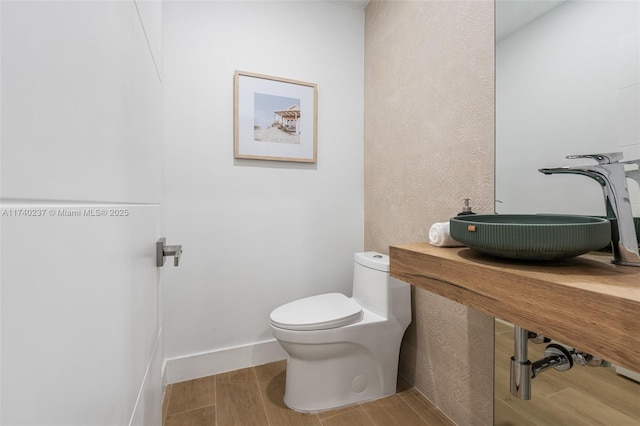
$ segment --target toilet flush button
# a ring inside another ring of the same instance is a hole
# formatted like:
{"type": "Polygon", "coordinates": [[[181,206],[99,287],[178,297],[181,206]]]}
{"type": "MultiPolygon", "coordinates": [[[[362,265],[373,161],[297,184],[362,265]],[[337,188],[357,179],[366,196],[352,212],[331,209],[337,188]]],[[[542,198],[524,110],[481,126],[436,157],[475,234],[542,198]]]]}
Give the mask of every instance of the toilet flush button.
{"type": "Polygon", "coordinates": [[[367,389],[368,381],[365,375],[358,375],[353,379],[352,384],[352,390],[357,393],[361,393],[365,391],[367,389]]]}

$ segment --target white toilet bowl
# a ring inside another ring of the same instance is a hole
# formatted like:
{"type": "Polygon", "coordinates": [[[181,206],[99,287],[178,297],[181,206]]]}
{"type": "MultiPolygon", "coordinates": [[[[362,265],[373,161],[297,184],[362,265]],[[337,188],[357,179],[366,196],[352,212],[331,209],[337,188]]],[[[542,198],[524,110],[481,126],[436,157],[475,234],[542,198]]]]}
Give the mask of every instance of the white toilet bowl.
{"type": "Polygon", "coordinates": [[[355,254],[353,290],[353,298],[337,293],[324,294],[294,301],[275,309],[271,314],[271,326],[273,334],[288,354],[284,401],[287,406],[298,411],[311,412],[344,406],[393,394],[396,390],[399,349],[402,337],[411,320],[410,288],[408,284],[389,276],[389,257],[373,251],[355,254]]]}

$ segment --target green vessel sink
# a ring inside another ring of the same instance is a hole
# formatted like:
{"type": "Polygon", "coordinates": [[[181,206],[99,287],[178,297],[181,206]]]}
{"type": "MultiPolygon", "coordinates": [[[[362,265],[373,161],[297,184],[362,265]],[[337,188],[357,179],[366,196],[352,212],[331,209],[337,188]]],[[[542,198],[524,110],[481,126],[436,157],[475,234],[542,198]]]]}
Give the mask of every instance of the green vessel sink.
{"type": "Polygon", "coordinates": [[[533,215],[518,215],[497,214],[493,215],[469,215],[450,218],[450,233],[455,240],[475,250],[494,256],[505,258],[541,261],[556,260],[573,257],[606,247],[611,242],[611,223],[606,219],[586,216],[537,214],[533,215]]]}

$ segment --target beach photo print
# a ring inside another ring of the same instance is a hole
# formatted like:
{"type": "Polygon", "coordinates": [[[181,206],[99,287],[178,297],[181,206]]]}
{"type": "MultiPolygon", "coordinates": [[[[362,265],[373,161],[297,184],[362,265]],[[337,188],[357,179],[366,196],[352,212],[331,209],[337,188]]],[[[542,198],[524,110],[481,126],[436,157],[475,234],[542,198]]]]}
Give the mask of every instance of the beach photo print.
{"type": "Polygon", "coordinates": [[[317,155],[317,85],[311,83],[240,71],[236,71],[234,79],[234,158],[282,161],[305,162],[315,163],[317,155]]]}

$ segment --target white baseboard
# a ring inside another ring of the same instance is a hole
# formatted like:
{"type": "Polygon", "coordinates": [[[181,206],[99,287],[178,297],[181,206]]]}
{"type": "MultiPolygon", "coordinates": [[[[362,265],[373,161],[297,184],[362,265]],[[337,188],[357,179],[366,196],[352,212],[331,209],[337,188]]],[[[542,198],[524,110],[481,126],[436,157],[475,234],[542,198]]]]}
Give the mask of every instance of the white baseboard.
{"type": "Polygon", "coordinates": [[[169,359],[165,360],[164,377],[164,383],[176,383],[226,372],[255,366],[286,359],[287,355],[275,338],[266,341],[234,347],[169,359]]]}

